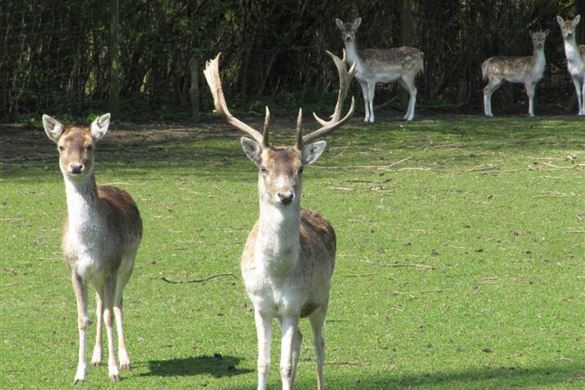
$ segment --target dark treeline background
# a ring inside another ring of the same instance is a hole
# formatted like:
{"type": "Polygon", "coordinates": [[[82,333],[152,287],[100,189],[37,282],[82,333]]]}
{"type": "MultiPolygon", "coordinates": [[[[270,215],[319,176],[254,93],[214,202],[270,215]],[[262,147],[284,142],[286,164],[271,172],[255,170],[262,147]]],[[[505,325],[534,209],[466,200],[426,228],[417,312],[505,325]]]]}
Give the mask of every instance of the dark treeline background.
{"type": "MultiPolygon", "coordinates": [[[[550,29],[546,45],[547,67],[544,78],[537,88],[536,112],[575,112],[573,87],[566,70],[562,38],[554,16],[572,17],[579,13],[585,17],[585,0],[451,0],[439,1],[417,0],[318,0],[281,0],[4,0],[0,12],[0,121],[9,121],[43,113],[77,116],[111,110],[128,119],[176,119],[196,117],[200,105],[205,112],[212,105],[202,73],[205,61],[220,51],[224,53],[221,65],[224,75],[224,87],[230,105],[244,112],[261,112],[265,103],[273,103],[274,109],[289,109],[293,106],[326,107],[335,100],[336,72],[324,52],[327,48],[339,54],[344,44],[334,22],[335,16],[349,22],[359,15],[364,19],[358,33],[358,46],[386,48],[405,44],[420,48],[425,54],[425,73],[417,80],[420,109],[429,110],[482,112],[481,61],[492,55],[531,55],[532,48],[528,30],[550,29]],[[116,6],[119,10],[116,24],[116,6]]],[[[505,87],[494,95],[494,111],[526,109],[523,87],[505,87]]],[[[394,83],[378,89],[375,103],[387,109],[406,109],[394,83]]],[[[585,43],[583,21],[579,27],[578,43],[585,43]]],[[[361,94],[354,81],[353,92],[361,99],[361,94]]]]}

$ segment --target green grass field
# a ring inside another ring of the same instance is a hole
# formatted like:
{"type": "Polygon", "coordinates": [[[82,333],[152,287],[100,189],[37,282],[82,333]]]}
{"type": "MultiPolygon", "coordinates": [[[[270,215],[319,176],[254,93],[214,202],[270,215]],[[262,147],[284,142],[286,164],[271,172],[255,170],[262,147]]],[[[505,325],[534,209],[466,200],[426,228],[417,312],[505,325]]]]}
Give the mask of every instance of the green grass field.
{"type": "MultiPolygon", "coordinates": [[[[326,138],[330,147],[318,162],[305,170],[303,207],[322,211],[338,232],[338,252],[325,334],[327,343],[325,377],[329,389],[550,389],[585,388],[585,121],[577,117],[522,118],[443,117],[406,123],[389,120],[367,126],[357,118],[326,138]]],[[[253,316],[239,273],[239,258],[247,233],[257,217],[256,170],[240,149],[238,134],[217,121],[197,128],[173,126],[113,128],[97,150],[97,182],[126,188],[138,202],[146,230],[133,276],[125,292],[126,336],[133,367],[116,385],[109,382],[106,367],[90,368],[84,389],[253,389],[256,382],[256,340],[253,316]],[[170,284],[161,279],[181,281],[222,273],[234,273],[202,283],[170,284]]],[[[69,278],[59,248],[61,220],[65,212],[64,188],[54,146],[39,129],[12,129],[1,134],[5,156],[0,183],[1,252],[0,287],[1,362],[0,389],[66,388],[72,384],[77,358],[76,308],[69,278]]],[[[303,323],[304,342],[296,381],[299,389],[315,388],[315,364],[308,323],[303,323]]],[[[279,332],[275,329],[269,386],[279,388],[279,332]]],[[[291,142],[292,131],[280,131],[276,141],[291,142]]],[[[91,326],[88,346],[93,345],[95,326],[91,326]]]]}

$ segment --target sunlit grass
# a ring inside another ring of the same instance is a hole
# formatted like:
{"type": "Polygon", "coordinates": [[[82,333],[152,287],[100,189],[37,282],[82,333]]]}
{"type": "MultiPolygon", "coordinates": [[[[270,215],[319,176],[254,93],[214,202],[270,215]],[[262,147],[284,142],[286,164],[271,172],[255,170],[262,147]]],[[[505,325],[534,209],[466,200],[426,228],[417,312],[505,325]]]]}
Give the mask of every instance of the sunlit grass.
{"type": "MultiPolygon", "coordinates": [[[[303,206],[322,211],[338,231],[338,252],[329,313],[325,329],[327,345],[326,382],[331,389],[583,388],[585,380],[585,123],[578,117],[522,118],[449,117],[419,120],[409,124],[390,120],[367,126],[356,120],[327,138],[329,151],[305,173],[303,206]]],[[[238,260],[247,233],[257,215],[256,170],[242,153],[236,133],[213,124],[208,128],[129,132],[132,137],[116,138],[115,127],[98,149],[97,181],[126,188],[138,202],[144,220],[145,234],[134,273],[125,294],[127,344],[134,367],[116,384],[109,384],[106,368],[90,369],[84,388],[148,389],[163,388],[255,388],[256,342],[251,306],[243,290],[238,260]],[[237,277],[220,277],[204,283],[168,284],[160,279],[187,280],[229,272],[237,277]]],[[[0,325],[2,334],[0,388],[63,388],[72,384],[78,347],[73,292],[59,250],[61,219],[65,209],[63,184],[52,145],[41,130],[23,131],[13,143],[33,143],[37,159],[30,159],[30,150],[24,148],[5,161],[0,185],[1,247],[0,325]]],[[[299,388],[313,388],[315,366],[308,324],[303,324],[304,341],[297,382],[299,388]]],[[[272,353],[271,388],[279,388],[277,331],[272,353]]],[[[280,129],[276,142],[289,142],[293,135],[280,129]]]]}

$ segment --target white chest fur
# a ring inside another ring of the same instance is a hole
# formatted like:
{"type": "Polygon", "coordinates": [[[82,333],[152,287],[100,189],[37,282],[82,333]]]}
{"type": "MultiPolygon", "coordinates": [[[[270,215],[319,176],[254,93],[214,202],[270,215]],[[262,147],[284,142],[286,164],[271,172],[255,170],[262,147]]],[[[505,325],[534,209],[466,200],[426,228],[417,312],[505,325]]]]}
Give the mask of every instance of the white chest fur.
{"type": "Polygon", "coordinates": [[[65,179],[68,211],[68,222],[66,234],[64,240],[64,250],[67,257],[71,259],[70,266],[84,279],[93,279],[100,268],[100,264],[102,245],[99,245],[103,234],[102,223],[102,219],[99,213],[97,204],[98,200],[97,195],[97,190],[90,185],[81,185],[65,179]]]}

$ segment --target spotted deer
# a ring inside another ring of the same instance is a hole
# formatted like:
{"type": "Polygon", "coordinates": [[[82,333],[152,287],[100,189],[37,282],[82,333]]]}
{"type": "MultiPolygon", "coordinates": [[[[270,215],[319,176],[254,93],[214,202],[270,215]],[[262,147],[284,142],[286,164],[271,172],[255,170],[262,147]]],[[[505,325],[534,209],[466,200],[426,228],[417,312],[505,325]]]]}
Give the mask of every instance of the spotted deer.
{"type": "Polygon", "coordinates": [[[491,96],[502,84],[505,80],[512,83],[523,83],[529,100],[529,116],[534,117],[534,96],[537,83],[542,79],[546,63],[544,52],[545,41],[549,31],[544,31],[534,32],[530,31],[533,47],[533,55],[524,57],[509,57],[499,56],[491,57],[484,61],[482,65],[482,71],[483,79],[489,82],[483,89],[484,99],[484,114],[487,116],[493,116],[491,104],[491,96]]]}
{"type": "Polygon", "coordinates": [[[90,323],[87,305],[87,285],[92,284],[96,290],[96,339],[91,362],[94,366],[102,363],[102,327],[105,322],[108,351],[108,376],[114,381],[119,381],[119,368],[130,369],[130,363],[123,332],[122,292],[131,275],[137,251],[142,235],[142,221],[136,204],[127,192],[114,187],[96,185],[94,170],[95,144],[107,134],[111,114],[105,114],[92,122],[90,127],[66,127],[57,120],[44,114],[42,120],[46,134],[58,147],[60,168],[65,182],[67,213],[62,232],[62,246],[65,262],[70,271],[77,308],[79,339],[79,352],[77,369],[73,383],[83,382],[86,378],[86,333],[90,323]],[[116,323],[118,342],[118,360],[115,353],[113,329],[113,316],[116,323]]]}
{"type": "Polygon", "coordinates": [[[567,67],[575,88],[578,101],[578,115],[585,115],[585,45],[577,45],[576,40],[576,28],[580,20],[580,15],[578,15],[572,20],[563,20],[562,16],[557,16],[557,21],[561,29],[564,42],[564,47],[567,60],[567,67]]]}
{"type": "Polygon", "coordinates": [[[404,46],[396,48],[384,49],[367,49],[361,50],[357,48],[356,39],[356,33],[363,19],[358,18],[352,23],[345,23],[337,17],[336,24],[342,33],[342,37],[347,54],[347,61],[349,65],[356,64],[355,77],[361,86],[365,107],[365,116],[364,121],[373,123],[375,119],[373,104],[376,84],[397,81],[410,95],[408,107],[403,119],[409,121],[414,120],[417,91],[415,80],[416,76],[424,70],[424,56],[422,51],[418,49],[404,46]]]}
{"type": "Polygon", "coordinates": [[[241,138],[241,145],[246,155],[258,168],[259,218],[249,234],[241,258],[241,271],[247,293],[253,304],[258,343],[258,389],[265,389],[270,362],[270,351],[273,317],[280,321],[281,337],[281,349],[280,370],[283,389],[292,389],[299,356],[302,337],[298,327],[300,318],[308,317],[312,326],[314,347],[316,352],[318,388],[323,390],[324,342],[322,331],[327,312],[331,279],[335,263],[336,237],[333,227],[317,212],[302,209],[300,205],[302,186],[303,167],[315,162],[325,150],[326,141],[311,142],[346,123],[353,113],[355,104],[353,99],[348,113],[342,118],[342,108],[354,71],[354,66],[348,71],[344,61],[328,51],[339,72],[340,87],[334,113],[328,122],[313,114],[321,126],[318,130],[303,136],[301,131],[302,111],[298,115],[296,129],[296,142],[295,146],[277,147],[269,145],[270,112],[267,107],[264,125],[262,133],[237,119],[229,111],[222,88],[218,64],[220,55],[207,62],[204,73],[214,100],[215,111],[231,125],[249,136],[241,138]]]}

